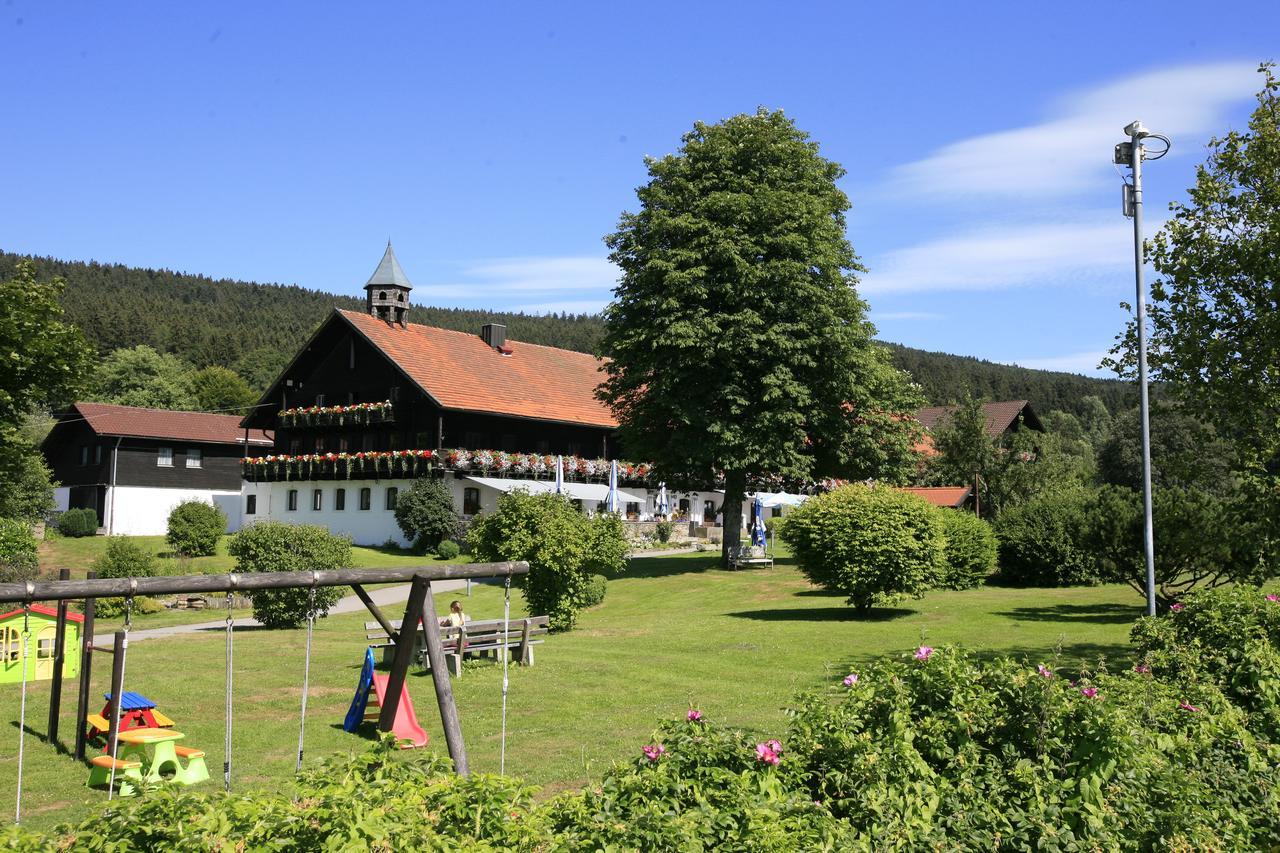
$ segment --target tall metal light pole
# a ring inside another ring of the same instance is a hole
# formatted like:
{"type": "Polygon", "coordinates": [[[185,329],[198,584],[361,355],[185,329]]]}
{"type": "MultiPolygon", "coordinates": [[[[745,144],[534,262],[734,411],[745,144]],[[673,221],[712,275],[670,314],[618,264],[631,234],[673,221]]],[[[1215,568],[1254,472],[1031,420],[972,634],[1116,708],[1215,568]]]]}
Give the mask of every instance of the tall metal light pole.
{"type": "Polygon", "coordinates": [[[1132,218],[1134,225],[1134,255],[1135,261],[1136,319],[1139,349],[1140,414],[1143,473],[1144,545],[1147,587],[1147,609],[1150,616],[1156,615],[1156,590],[1151,468],[1146,328],[1145,290],[1143,278],[1144,252],[1142,226],[1142,196],[1141,167],[1144,159],[1158,159],[1169,151],[1170,142],[1166,137],[1149,132],[1136,120],[1124,128],[1124,132],[1131,140],[1115,145],[1114,164],[1130,166],[1133,181],[1124,185],[1123,206],[1124,214],[1132,218]],[[1154,138],[1164,142],[1164,148],[1147,155],[1143,139],[1154,138]]]}

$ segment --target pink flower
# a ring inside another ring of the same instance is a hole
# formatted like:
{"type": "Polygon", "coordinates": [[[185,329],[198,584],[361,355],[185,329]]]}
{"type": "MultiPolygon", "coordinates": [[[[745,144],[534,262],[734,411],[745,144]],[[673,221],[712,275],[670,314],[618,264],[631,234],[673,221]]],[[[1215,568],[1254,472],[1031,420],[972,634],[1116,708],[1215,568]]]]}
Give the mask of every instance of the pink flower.
{"type": "Polygon", "coordinates": [[[1137,664],[1133,667],[1133,671],[1140,674],[1150,674],[1151,670],[1150,666],[1145,664],[1137,664]]]}
{"type": "Polygon", "coordinates": [[[701,710],[692,709],[687,712],[687,720],[690,722],[696,722],[701,721],[703,716],[701,710]]]}
{"type": "Polygon", "coordinates": [[[642,751],[646,758],[651,762],[656,762],[665,752],[665,747],[660,744],[655,744],[643,746],[642,751]]]}
{"type": "Polygon", "coordinates": [[[1200,712],[1200,708],[1189,703],[1184,700],[1179,702],[1179,709],[1190,712],[1200,712]]]}
{"type": "Polygon", "coordinates": [[[1097,688],[1093,687],[1085,687],[1080,689],[1080,693],[1085,697],[1091,699],[1097,698],[1098,694],[1097,688]]]}
{"type": "Polygon", "coordinates": [[[1265,597],[1267,601],[1272,602],[1280,602],[1280,595],[1272,594],[1267,594],[1265,597]]]}
{"type": "Polygon", "coordinates": [[[852,687],[858,683],[859,679],[859,675],[856,673],[851,673],[842,680],[845,687],[852,687]]]}
{"type": "Polygon", "coordinates": [[[1038,664],[1037,669],[1039,675],[1047,679],[1053,678],[1053,672],[1043,664],[1038,664]]]}
{"type": "Polygon", "coordinates": [[[780,742],[775,739],[771,739],[764,744],[772,751],[776,753],[780,753],[782,749],[780,742]]]}
{"type": "Polygon", "coordinates": [[[1181,603],[1174,603],[1169,608],[1171,612],[1179,612],[1184,609],[1184,605],[1181,603]]]}
{"type": "Polygon", "coordinates": [[[932,647],[922,646],[917,649],[914,655],[914,659],[922,661],[928,661],[934,652],[935,651],[932,647]]]}
{"type": "Polygon", "coordinates": [[[758,760],[776,767],[780,762],[780,758],[776,751],[770,748],[768,743],[757,744],[756,751],[756,755],[758,760]]]}

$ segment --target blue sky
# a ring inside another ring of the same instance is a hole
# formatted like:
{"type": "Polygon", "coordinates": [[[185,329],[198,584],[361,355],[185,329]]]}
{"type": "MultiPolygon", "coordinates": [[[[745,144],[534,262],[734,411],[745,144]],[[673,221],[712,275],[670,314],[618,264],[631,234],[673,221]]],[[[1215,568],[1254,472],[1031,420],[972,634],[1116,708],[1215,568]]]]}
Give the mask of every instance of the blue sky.
{"type": "Polygon", "coordinates": [[[673,152],[690,125],[764,107],[782,108],[849,172],[841,184],[853,201],[849,237],[869,269],[860,288],[884,340],[1039,367],[1090,371],[1126,319],[1117,304],[1132,294],[1130,224],[1119,215],[1120,181],[1109,160],[1122,126],[1134,118],[1174,139],[1172,155],[1147,167],[1148,234],[1192,180],[1210,136],[1245,124],[1258,83],[1257,62],[1280,57],[1280,4],[1273,2],[950,3],[340,4],[94,4],[0,0],[0,84],[6,121],[0,140],[0,249],[72,259],[95,259],[359,294],[390,236],[420,303],[534,311],[600,309],[616,278],[602,242],[645,179],[643,156],[673,152]]]}

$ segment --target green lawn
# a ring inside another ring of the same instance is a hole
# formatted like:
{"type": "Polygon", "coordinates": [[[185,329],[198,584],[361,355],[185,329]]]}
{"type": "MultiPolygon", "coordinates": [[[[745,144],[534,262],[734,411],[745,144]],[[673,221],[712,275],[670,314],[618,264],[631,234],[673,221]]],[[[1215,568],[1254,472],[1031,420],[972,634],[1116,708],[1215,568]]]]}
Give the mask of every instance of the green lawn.
{"type": "MultiPolygon", "coordinates": [[[[83,577],[93,561],[102,556],[106,549],[109,537],[94,536],[73,538],[63,537],[50,538],[41,544],[39,554],[41,571],[55,575],[60,568],[71,569],[73,577],[83,577]]],[[[226,552],[230,536],[223,536],[219,541],[216,555],[210,557],[184,558],[174,555],[167,545],[163,536],[128,537],[158,558],[160,573],[173,575],[230,572],[235,568],[235,560],[226,552]]],[[[416,554],[396,548],[352,546],[353,567],[374,568],[416,565],[441,561],[434,557],[416,554]]],[[[449,562],[467,562],[468,558],[460,557],[449,562]]]]}
{"type": "MultiPolygon", "coordinates": [[[[605,603],[584,615],[577,630],[538,646],[536,667],[512,671],[509,698],[507,771],[555,790],[594,779],[613,761],[632,757],[661,719],[682,715],[692,705],[715,718],[771,736],[784,731],[784,708],[798,691],[832,685],[852,667],[878,656],[907,653],[923,642],[937,646],[958,642],[991,655],[1008,654],[1034,662],[1058,659],[1053,668],[1093,667],[1100,658],[1125,659],[1129,624],[1143,611],[1140,599],[1125,586],[1054,590],[980,589],[962,592],[937,592],[860,620],[838,598],[813,590],[785,559],[774,570],[719,571],[711,554],[637,560],[629,573],[611,582],[605,603]]],[[[304,631],[243,631],[236,638],[234,774],[236,786],[284,785],[291,777],[296,746],[304,631]]],[[[128,687],[154,698],[192,744],[205,749],[215,777],[223,759],[223,637],[215,632],[135,643],[128,654],[128,687]]],[[[324,619],[316,629],[307,732],[307,761],[363,747],[363,737],[342,732],[341,722],[353,691],[365,645],[362,613],[324,619]]],[[[24,822],[39,827],[83,815],[106,796],[83,787],[88,771],[42,740],[47,712],[47,684],[40,684],[29,698],[24,822]]],[[[454,685],[473,770],[497,771],[502,678],[495,664],[472,664],[454,685]]],[[[18,688],[0,687],[0,719],[11,720],[0,754],[0,803],[13,803],[17,738],[18,688]]],[[[430,748],[444,750],[429,677],[415,673],[408,687],[420,720],[432,735],[430,748]]],[[[501,616],[501,588],[480,586],[466,605],[473,619],[501,616]]],[[[71,744],[75,688],[69,684],[64,695],[63,742],[71,744]]],[[[95,697],[105,690],[111,665],[102,658],[95,669],[95,697]]],[[[441,594],[436,601],[442,609],[455,594],[441,594]]]]}

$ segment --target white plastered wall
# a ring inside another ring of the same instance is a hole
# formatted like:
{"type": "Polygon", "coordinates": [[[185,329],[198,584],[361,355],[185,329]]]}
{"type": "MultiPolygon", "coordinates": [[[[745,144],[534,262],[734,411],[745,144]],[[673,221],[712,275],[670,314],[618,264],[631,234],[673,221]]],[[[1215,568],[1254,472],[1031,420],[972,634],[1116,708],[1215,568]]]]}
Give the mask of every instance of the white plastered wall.
{"type": "Polygon", "coordinates": [[[240,493],[220,490],[173,489],[127,486],[107,488],[105,531],[117,535],[165,535],[168,517],[173,508],[183,501],[194,500],[218,505],[228,517],[228,532],[234,532],[241,527],[240,493]]]}

